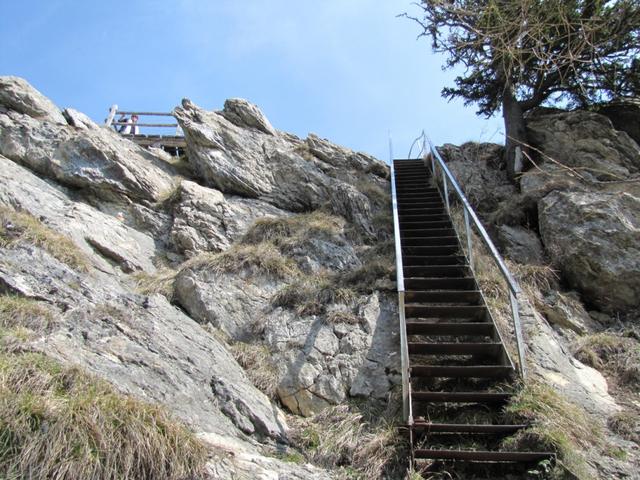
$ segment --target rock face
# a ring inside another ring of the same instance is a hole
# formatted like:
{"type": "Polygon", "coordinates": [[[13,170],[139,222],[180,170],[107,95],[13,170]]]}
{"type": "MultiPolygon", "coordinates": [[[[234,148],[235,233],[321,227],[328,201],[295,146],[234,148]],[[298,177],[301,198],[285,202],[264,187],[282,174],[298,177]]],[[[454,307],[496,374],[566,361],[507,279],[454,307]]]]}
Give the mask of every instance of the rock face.
{"type": "Polygon", "coordinates": [[[584,293],[589,302],[605,310],[627,310],[640,306],[640,198],[624,193],[602,193],[554,192],[541,200],[539,213],[541,235],[546,248],[569,282],[584,293]]]}
{"type": "MultiPolygon", "coordinates": [[[[354,186],[360,181],[369,180],[375,183],[375,177],[385,173],[387,169],[378,161],[370,157],[340,149],[341,154],[359,162],[360,170],[353,169],[353,162],[346,162],[338,168],[313,155],[312,147],[289,135],[268,131],[266,120],[253,106],[231,102],[221,114],[204,111],[188,100],[183,100],[182,107],[175,108],[174,113],[186,135],[189,159],[197,173],[207,185],[223,192],[262,200],[279,208],[294,211],[309,211],[328,205],[333,212],[356,224],[366,232],[373,236],[372,215],[369,199],[354,186]],[[248,122],[253,127],[247,130],[238,125],[246,126],[248,122]]],[[[309,143],[318,144],[317,139],[312,139],[309,143]]]]}
{"type": "Polygon", "coordinates": [[[631,176],[640,172],[640,147],[624,132],[615,130],[610,120],[601,114],[581,111],[534,116],[527,120],[527,134],[530,142],[541,150],[544,155],[568,167],[578,168],[580,175],[589,180],[628,180],[631,176]]]}
{"type": "Polygon", "coordinates": [[[0,79],[0,105],[6,108],[29,116],[35,118],[61,124],[66,124],[66,120],[60,111],[51,100],[47,98],[22,78],[11,76],[2,76],[0,79]]]}

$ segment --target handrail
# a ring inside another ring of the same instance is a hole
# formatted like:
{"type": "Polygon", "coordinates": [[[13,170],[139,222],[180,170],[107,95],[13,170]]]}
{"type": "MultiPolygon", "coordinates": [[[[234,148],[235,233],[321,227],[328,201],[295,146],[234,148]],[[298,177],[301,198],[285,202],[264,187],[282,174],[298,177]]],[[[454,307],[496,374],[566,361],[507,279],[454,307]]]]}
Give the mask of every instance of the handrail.
{"type": "Polygon", "coordinates": [[[389,138],[391,190],[393,217],[396,264],[396,273],[398,296],[400,339],[403,407],[403,418],[407,425],[413,425],[413,418],[411,400],[411,391],[409,365],[408,343],[406,329],[405,302],[404,298],[405,294],[402,253],[399,220],[395,174],[393,155],[392,142],[389,138]]]}
{"type": "MultiPolygon", "coordinates": [[[[105,126],[109,127],[116,126],[123,126],[134,125],[129,121],[122,121],[119,119],[115,119],[115,115],[158,116],[162,116],[175,118],[174,113],[154,112],[142,112],[118,110],[118,105],[115,104],[110,107],[108,116],[105,120],[105,126]]],[[[140,127],[163,128],[176,128],[176,136],[180,131],[180,126],[176,123],[144,123],[136,122],[135,126],[140,127]]]]}
{"type": "Polygon", "coordinates": [[[519,368],[521,376],[526,377],[524,345],[518,307],[518,296],[521,292],[520,287],[509,271],[505,263],[476,214],[462,190],[439,153],[429,139],[429,146],[433,176],[439,189],[436,165],[442,170],[442,192],[446,205],[447,211],[450,215],[450,206],[448,188],[449,181],[453,189],[463,206],[467,241],[468,260],[472,271],[474,270],[473,261],[471,229],[469,219],[470,217],[483,242],[490,252],[509,288],[509,295],[519,360],[519,368]]]}

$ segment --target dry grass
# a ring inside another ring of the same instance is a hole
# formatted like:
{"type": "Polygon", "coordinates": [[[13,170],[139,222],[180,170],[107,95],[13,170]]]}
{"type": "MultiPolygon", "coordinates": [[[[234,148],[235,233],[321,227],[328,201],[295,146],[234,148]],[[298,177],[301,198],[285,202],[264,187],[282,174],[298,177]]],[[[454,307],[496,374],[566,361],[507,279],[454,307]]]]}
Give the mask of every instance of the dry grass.
{"type": "Polygon", "coordinates": [[[277,278],[286,279],[296,278],[300,275],[300,271],[294,261],[282,255],[277,247],[268,241],[255,244],[235,245],[224,251],[216,254],[208,253],[201,254],[189,260],[182,265],[181,269],[193,269],[197,270],[204,269],[220,273],[245,273],[250,276],[269,275],[277,278]]]}
{"type": "Polygon", "coordinates": [[[20,327],[25,328],[39,333],[43,332],[51,325],[54,320],[54,316],[52,310],[45,304],[32,299],[12,295],[2,294],[0,297],[0,329],[12,329],[20,327]]]}
{"type": "Polygon", "coordinates": [[[83,272],[88,271],[90,263],[87,258],[69,238],[53,231],[36,218],[24,212],[19,212],[0,206],[0,248],[6,248],[12,245],[27,244],[34,245],[45,250],[55,258],[76,270],[83,272]]]}
{"type": "Polygon", "coordinates": [[[609,333],[599,333],[580,338],[574,354],[577,359],[590,366],[604,372],[615,379],[616,385],[636,391],[640,385],[640,343],[633,338],[625,337],[609,333]]]}
{"type": "Polygon", "coordinates": [[[132,276],[136,283],[136,291],[143,295],[147,295],[160,294],[166,297],[170,302],[173,298],[174,292],[174,284],[178,271],[170,268],[162,268],[153,273],[149,273],[141,271],[133,273],[132,276]]]}
{"type": "Polygon", "coordinates": [[[241,243],[253,245],[268,242],[286,251],[293,247],[298,246],[310,239],[319,238],[331,239],[343,233],[346,220],[319,210],[313,212],[295,215],[287,217],[265,218],[256,220],[242,238],[241,243]]]}
{"type": "Polygon", "coordinates": [[[348,288],[360,293],[370,293],[376,290],[395,290],[395,265],[392,258],[386,257],[364,259],[366,260],[359,268],[341,274],[339,281],[344,287],[348,288]]]}
{"type": "Polygon", "coordinates": [[[381,412],[377,415],[366,415],[349,405],[338,405],[324,410],[313,417],[295,419],[292,430],[292,443],[302,449],[308,461],[328,469],[338,469],[337,478],[362,479],[372,479],[385,478],[386,469],[393,468],[398,456],[398,447],[402,442],[393,415],[388,412],[381,412]]]}
{"type": "Polygon", "coordinates": [[[326,321],[330,324],[339,324],[341,323],[355,325],[360,324],[361,319],[349,310],[333,310],[326,315],[326,321]]]}
{"type": "Polygon", "coordinates": [[[311,276],[300,277],[297,281],[285,287],[275,294],[272,300],[273,307],[281,307],[294,310],[300,315],[317,315],[325,313],[328,305],[335,304],[342,304],[347,305],[354,301],[356,297],[356,293],[351,289],[343,287],[336,281],[336,277],[325,273],[311,276]]]}
{"type": "Polygon", "coordinates": [[[279,381],[278,371],[273,362],[270,352],[266,346],[257,344],[252,344],[240,342],[229,344],[229,350],[239,365],[244,369],[246,374],[255,386],[271,399],[276,399],[276,391],[279,381]]]}
{"type": "Polygon", "coordinates": [[[0,354],[0,461],[0,478],[52,478],[70,480],[79,480],[113,478],[124,479],[176,479],[187,478],[200,472],[206,459],[206,451],[189,430],[171,418],[165,410],[117,393],[106,383],[91,377],[74,368],[66,368],[42,355],[30,353],[17,355],[0,354]]]}
{"type": "Polygon", "coordinates": [[[585,460],[579,451],[602,445],[604,435],[595,422],[579,407],[562,398],[555,390],[543,384],[531,382],[516,395],[505,408],[507,420],[516,423],[530,423],[534,426],[505,439],[501,445],[507,450],[526,450],[551,451],[557,453],[558,461],[552,478],[572,478],[585,479],[589,478],[585,460]]]}
{"type": "Polygon", "coordinates": [[[370,201],[378,208],[387,207],[390,211],[391,207],[391,191],[386,191],[380,186],[372,181],[362,180],[357,182],[355,186],[362,193],[369,198],[370,201]]]}
{"type": "Polygon", "coordinates": [[[629,411],[624,411],[614,414],[609,418],[607,423],[610,430],[627,440],[632,441],[640,445],[640,418],[635,412],[629,411]]]}

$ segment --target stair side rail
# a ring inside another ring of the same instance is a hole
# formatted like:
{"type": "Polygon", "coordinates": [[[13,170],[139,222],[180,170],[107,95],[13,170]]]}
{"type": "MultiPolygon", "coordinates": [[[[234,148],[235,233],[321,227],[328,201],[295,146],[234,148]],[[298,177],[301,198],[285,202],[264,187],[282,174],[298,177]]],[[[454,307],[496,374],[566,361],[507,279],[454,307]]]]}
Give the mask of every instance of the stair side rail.
{"type": "Polygon", "coordinates": [[[408,426],[413,425],[413,418],[411,400],[411,390],[409,364],[408,342],[406,328],[405,303],[405,291],[403,269],[402,249],[401,242],[399,220],[397,196],[394,164],[393,157],[391,139],[389,139],[391,188],[394,234],[396,264],[396,276],[398,296],[398,304],[400,335],[400,349],[402,381],[403,419],[408,426]]]}
{"type": "Polygon", "coordinates": [[[458,183],[439,153],[429,139],[429,146],[431,166],[433,177],[444,198],[447,211],[450,215],[449,185],[463,206],[469,264],[473,272],[473,238],[471,234],[472,224],[476,229],[482,241],[488,249],[501,274],[505,280],[508,287],[513,324],[519,360],[519,372],[522,378],[526,377],[524,342],[523,338],[518,306],[518,297],[521,293],[520,287],[509,271],[505,263],[458,183]],[[439,175],[442,180],[442,189],[439,183],[439,175]]]}

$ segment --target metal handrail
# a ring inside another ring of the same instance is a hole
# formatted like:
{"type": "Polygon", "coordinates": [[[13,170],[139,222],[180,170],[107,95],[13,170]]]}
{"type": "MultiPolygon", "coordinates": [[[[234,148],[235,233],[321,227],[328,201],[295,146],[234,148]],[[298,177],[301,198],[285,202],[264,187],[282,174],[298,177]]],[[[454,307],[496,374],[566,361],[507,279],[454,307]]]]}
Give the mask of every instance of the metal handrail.
{"type": "Polygon", "coordinates": [[[450,206],[448,188],[448,181],[463,206],[466,232],[468,257],[469,264],[473,272],[473,257],[471,228],[469,219],[470,217],[483,242],[490,252],[509,288],[509,295],[519,360],[520,375],[524,378],[526,374],[524,345],[518,307],[518,296],[521,292],[520,287],[509,271],[505,263],[460,187],[439,153],[429,139],[429,146],[433,176],[439,188],[436,166],[442,170],[442,192],[445,202],[447,211],[450,215],[450,206]]]}
{"type": "Polygon", "coordinates": [[[390,161],[391,190],[393,217],[396,264],[396,276],[398,295],[400,338],[401,371],[402,376],[403,418],[407,425],[413,425],[413,420],[412,407],[410,399],[411,395],[408,344],[406,329],[405,302],[405,294],[402,253],[397,198],[392,142],[390,137],[389,141],[390,161]]]}

